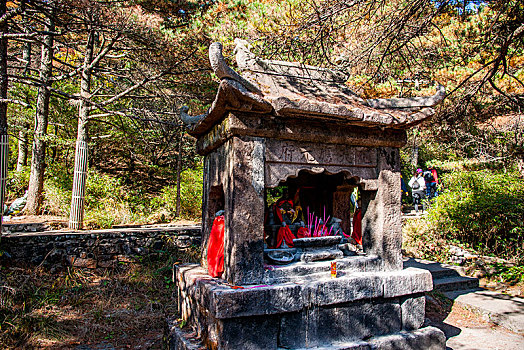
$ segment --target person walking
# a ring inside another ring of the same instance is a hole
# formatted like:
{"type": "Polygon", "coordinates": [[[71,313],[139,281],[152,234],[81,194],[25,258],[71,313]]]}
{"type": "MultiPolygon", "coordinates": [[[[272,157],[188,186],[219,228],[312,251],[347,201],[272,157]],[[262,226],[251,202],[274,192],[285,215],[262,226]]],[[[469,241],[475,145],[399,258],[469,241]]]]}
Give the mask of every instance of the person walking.
{"type": "Polygon", "coordinates": [[[426,185],[424,180],[423,173],[422,169],[418,168],[414,173],[408,184],[411,187],[412,191],[413,205],[414,203],[415,210],[418,214],[418,208],[421,203],[422,205],[422,212],[424,211],[424,207],[422,201],[425,195],[426,185]]]}
{"type": "Polygon", "coordinates": [[[430,166],[423,174],[424,179],[426,188],[426,196],[428,199],[432,199],[432,198],[437,196],[438,195],[437,191],[438,179],[437,172],[434,168],[430,166]]]}

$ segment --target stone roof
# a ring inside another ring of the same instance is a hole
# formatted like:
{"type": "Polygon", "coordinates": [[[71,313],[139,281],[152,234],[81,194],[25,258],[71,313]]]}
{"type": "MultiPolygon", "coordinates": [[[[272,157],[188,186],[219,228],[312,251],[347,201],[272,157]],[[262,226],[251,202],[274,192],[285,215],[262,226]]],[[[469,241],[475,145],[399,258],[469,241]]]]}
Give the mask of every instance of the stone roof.
{"type": "Polygon", "coordinates": [[[216,97],[207,113],[192,117],[187,114],[187,107],[181,108],[181,116],[188,126],[189,132],[196,136],[204,134],[214,125],[219,122],[230,112],[243,112],[270,115],[283,118],[314,119],[338,121],[348,125],[356,125],[370,127],[405,129],[420,123],[433,115],[434,111],[431,107],[441,101],[445,95],[445,89],[439,85],[436,95],[427,97],[380,99],[362,99],[346,85],[347,77],[339,71],[306,65],[300,63],[261,59],[249,51],[247,42],[236,39],[236,60],[240,74],[228,67],[222,55],[222,47],[220,43],[215,43],[210,46],[210,62],[215,73],[221,80],[216,97]]]}

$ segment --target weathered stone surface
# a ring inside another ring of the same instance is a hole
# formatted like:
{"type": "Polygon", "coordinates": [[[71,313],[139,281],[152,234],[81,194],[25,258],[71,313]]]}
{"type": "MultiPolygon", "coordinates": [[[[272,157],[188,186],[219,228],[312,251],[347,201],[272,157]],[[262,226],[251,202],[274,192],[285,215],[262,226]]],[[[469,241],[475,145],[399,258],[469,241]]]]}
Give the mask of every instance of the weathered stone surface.
{"type": "Polygon", "coordinates": [[[264,152],[255,152],[257,147],[264,149],[264,139],[248,138],[242,139],[236,137],[232,139],[233,145],[232,159],[233,165],[231,169],[230,186],[225,194],[226,209],[225,232],[225,278],[232,284],[248,284],[259,283],[263,276],[263,252],[264,248],[263,235],[265,202],[264,193],[259,191],[253,184],[260,176],[264,177],[263,169],[256,167],[263,162],[264,152]]]}
{"type": "Polygon", "coordinates": [[[340,236],[326,236],[322,237],[310,237],[295,239],[293,241],[295,248],[305,248],[324,247],[335,246],[340,242],[341,238],[340,236]]]}
{"type": "Polygon", "coordinates": [[[388,350],[396,350],[400,349],[405,350],[418,350],[422,349],[427,350],[444,350],[445,348],[446,338],[443,332],[437,328],[431,327],[424,328],[409,332],[402,332],[370,340],[369,342],[373,349],[388,350]]]}
{"type": "Polygon", "coordinates": [[[402,269],[401,244],[402,240],[401,225],[401,219],[398,213],[401,199],[398,149],[389,148],[379,149],[379,164],[378,191],[362,191],[362,198],[363,216],[362,220],[363,242],[364,251],[369,254],[380,256],[384,263],[384,269],[391,270],[397,270],[402,269]]]}
{"type": "MultiPolygon", "coordinates": [[[[43,263],[49,265],[61,264],[67,266],[83,267],[87,268],[108,267],[119,261],[133,261],[133,257],[151,254],[165,249],[169,242],[181,249],[187,246],[187,243],[179,244],[179,236],[185,242],[190,241],[194,243],[200,243],[201,235],[200,227],[160,227],[153,229],[135,229],[101,230],[94,234],[90,231],[75,233],[54,232],[39,234],[30,234],[26,233],[2,235],[2,246],[11,258],[20,261],[29,261],[36,264],[43,263]]],[[[2,259],[8,259],[5,255],[2,259]]]]}
{"type": "Polygon", "coordinates": [[[251,350],[264,350],[277,348],[279,321],[277,317],[264,315],[256,317],[227,319],[220,321],[220,339],[218,343],[219,349],[230,350],[242,349],[251,350]]]}
{"type": "Polygon", "coordinates": [[[281,322],[279,346],[286,348],[314,347],[341,342],[356,341],[374,336],[397,332],[401,330],[400,308],[397,298],[388,300],[379,300],[371,302],[359,302],[347,304],[339,304],[327,307],[309,308],[301,312],[282,315],[281,322]]]}
{"type": "Polygon", "coordinates": [[[419,329],[423,325],[425,318],[425,298],[423,294],[418,294],[418,296],[401,297],[400,299],[402,322],[402,329],[409,331],[419,329]]]}
{"type": "Polygon", "coordinates": [[[325,249],[307,248],[297,254],[300,261],[307,262],[317,261],[332,260],[339,259],[343,258],[343,252],[337,248],[325,249]]]}
{"type": "MultiPolygon", "coordinates": [[[[388,335],[373,337],[369,340],[363,341],[334,342],[315,347],[316,350],[444,350],[446,341],[444,333],[438,329],[433,327],[427,327],[414,331],[408,332],[404,331],[388,335]]],[[[196,336],[194,332],[187,328],[180,329],[175,322],[171,322],[167,328],[168,350],[202,350],[206,349],[196,336]]],[[[312,349],[309,347],[292,347],[285,347],[297,350],[303,350],[312,349]]],[[[282,345],[277,349],[285,349],[282,345]]]]}
{"type": "Polygon", "coordinates": [[[409,290],[409,294],[421,293],[433,290],[433,283],[430,271],[413,268],[407,268],[398,273],[383,273],[384,279],[384,297],[394,297],[402,295],[403,292],[409,290]]]}
{"type": "Polygon", "coordinates": [[[278,119],[267,115],[255,116],[244,113],[233,112],[228,114],[220,124],[216,124],[207,134],[201,136],[196,143],[196,149],[199,154],[204,155],[208,154],[234,136],[248,136],[287,140],[302,142],[317,142],[321,139],[324,144],[329,145],[333,144],[372,147],[402,147],[406,142],[407,138],[404,130],[387,129],[385,130],[364,128],[360,126],[333,124],[320,120],[309,120],[305,123],[299,123],[294,119],[278,119]]]}
{"type": "Polygon", "coordinates": [[[335,305],[355,301],[376,298],[392,298],[431,290],[431,277],[428,271],[412,268],[400,271],[349,274],[340,278],[331,279],[327,273],[324,279],[302,283],[290,283],[255,286],[247,286],[237,289],[216,279],[210,278],[202,268],[197,265],[176,266],[176,275],[179,288],[205,308],[215,318],[221,319],[257,315],[266,315],[297,311],[307,307],[335,305]],[[430,279],[425,279],[428,274],[430,279]]]}
{"type": "Polygon", "coordinates": [[[206,348],[200,343],[200,339],[197,337],[195,332],[190,329],[190,327],[181,328],[179,322],[174,318],[168,318],[166,321],[166,326],[165,333],[169,350],[206,350],[206,348]]]}

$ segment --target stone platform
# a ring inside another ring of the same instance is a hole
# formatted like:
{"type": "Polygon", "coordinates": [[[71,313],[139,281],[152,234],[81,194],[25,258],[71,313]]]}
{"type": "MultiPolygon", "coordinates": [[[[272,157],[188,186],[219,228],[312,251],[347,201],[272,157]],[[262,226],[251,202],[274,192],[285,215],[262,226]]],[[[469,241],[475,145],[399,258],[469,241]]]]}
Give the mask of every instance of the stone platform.
{"type": "MultiPolygon", "coordinates": [[[[347,272],[340,277],[331,279],[329,270],[325,270],[324,276],[317,274],[316,278],[295,278],[293,282],[256,285],[233,286],[220,279],[212,278],[198,265],[177,266],[176,276],[179,294],[179,306],[182,318],[194,327],[180,330],[172,324],[169,336],[170,349],[280,349],[322,348],[337,349],[444,349],[445,340],[442,332],[431,328],[421,328],[425,315],[425,305],[424,292],[432,290],[432,280],[429,271],[413,268],[395,271],[347,272]]],[[[339,259],[340,266],[347,259],[339,259]]]]}

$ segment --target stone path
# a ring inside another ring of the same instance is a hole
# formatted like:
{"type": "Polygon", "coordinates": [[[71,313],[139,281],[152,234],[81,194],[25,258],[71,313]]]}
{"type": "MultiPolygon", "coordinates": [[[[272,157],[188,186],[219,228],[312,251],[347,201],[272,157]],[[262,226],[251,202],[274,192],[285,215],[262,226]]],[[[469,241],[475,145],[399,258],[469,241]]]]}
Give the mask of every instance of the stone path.
{"type": "Polygon", "coordinates": [[[425,269],[431,272],[434,282],[434,290],[439,291],[452,303],[451,309],[443,320],[432,320],[430,324],[439,328],[445,332],[447,339],[447,350],[519,350],[524,349],[524,299],[503,294],[479,288],[477,279],[463,276],[463,269],[455,266],[417,259],[407,259],[404,263],[404,267],[416,267],[425,269]]]}
{"type": "Polygon", "coordinates": [[[486,320],[503,327],[513,332],[524,335],[524,299],[510,296],[487,290],[478,289],[478,290],[453,291],[447,292],[443,294],[455,303],[463,306],[480,315],[486,320]]]}

